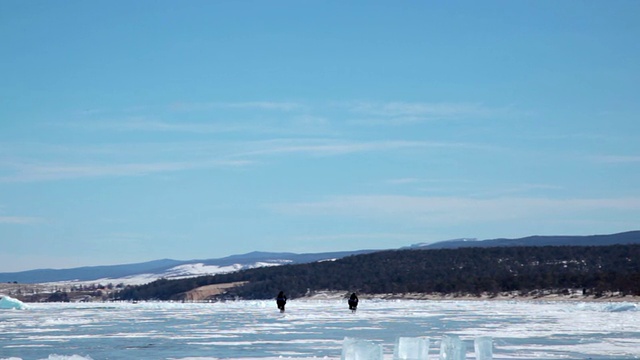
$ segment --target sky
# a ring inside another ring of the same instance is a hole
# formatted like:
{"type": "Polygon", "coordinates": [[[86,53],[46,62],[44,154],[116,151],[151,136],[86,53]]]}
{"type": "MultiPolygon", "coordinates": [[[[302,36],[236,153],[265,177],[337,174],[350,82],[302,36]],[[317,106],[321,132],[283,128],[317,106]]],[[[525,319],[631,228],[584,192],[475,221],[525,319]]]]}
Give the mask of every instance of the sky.
{"type": "Polygon", "coordinates": [[[253,251],[308,253],[365,249],[386,249],[458,238],[513,238],[534,235],[574,235],[607,234],[640,229],[640,2],[636,1],[148,1],[2,1],[0,10],[0,272],[131,263],[167,258],[182,260],[216,258],[253,251]]]}

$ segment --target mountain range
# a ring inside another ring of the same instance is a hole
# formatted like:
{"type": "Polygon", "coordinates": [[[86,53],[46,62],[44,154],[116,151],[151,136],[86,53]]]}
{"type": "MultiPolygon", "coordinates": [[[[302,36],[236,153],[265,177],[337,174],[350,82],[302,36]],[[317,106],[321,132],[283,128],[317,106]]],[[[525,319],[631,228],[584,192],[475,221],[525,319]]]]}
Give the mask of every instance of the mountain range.
{"type": "Polygon", "coordinates": [[[150,282],[160,278],[175,279],[197,276],[231,272],[258,267],[275,266],[338,259],[346,256],[369,253],[377,250],[359,250],[354,251],[315,253],[306,254],[265,252],[252,252],[245,254],[228,256],[223,258],[198,260],[182,260],[164,259],[132,264],[81,267],[66,269],[40,269],[17,272],[0,273],[0,282],[37,283],[66,282],[77,282],[141,284],[150,282]]]}
{"type": "MultiPolygon", "coordinates": [[[[68,282],[77,282],[141,284],[150,282],[160,278],[174,279],[238,271],[251,268],[334,260],[349,256],[375,252],[383,250],[359,250],[351,251],[298,254],[294,253],[254,252],[215,259],[195,260],[181,260],[165,259],[133,264],[82,267],[66,269],[40,269],[17,272],[0,273],[0,282],[37,283],[68,282]]],[[[607,235],[573,236],[533,236],[515,239],[499,239],[479,240],[467,238],[430,243],[415,244],[401,249],[450,249],[472,247],[544,246],[601,246],[619,244],[640,244],[640,231],[631,231],[607,235]]]]}

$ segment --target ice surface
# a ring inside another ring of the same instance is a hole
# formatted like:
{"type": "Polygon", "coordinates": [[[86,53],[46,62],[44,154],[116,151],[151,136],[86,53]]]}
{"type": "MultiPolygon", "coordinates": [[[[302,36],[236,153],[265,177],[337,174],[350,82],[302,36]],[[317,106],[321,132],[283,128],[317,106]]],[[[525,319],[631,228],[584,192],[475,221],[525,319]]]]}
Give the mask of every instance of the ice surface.
{"type": "MultiPolygon", "coordinates": [[[[41,360],[94,360],[90,357],[86,357],[79,355],[69,355],[71,356],[63,355],[52,354],[45,358],[41,360]]],[[[0,360],[22,360],[21,358],[11,357],[9,358],[0,358],[0,360]]]]}
{"type": "Polygon", "coordinates": [[[26,305],[22,302],[18,300],[5,295],[0,295],[0,309],[26,309],[26,305]]]}
{"type": "Polygon", "coordinates": [[[476,337],[474,341],[474,348],[476,360],[492,360],[493,356],[493,341],[491,337],[485,336],[476,337]]]}
{"type": "Polygon", "coordinates": [[[394,360],[420,360],[427,359],[428,355],[429,345],[429,339],[424,337],[398,337],[395,344],[394,353],[394,360]]]}
{"type": "Polygon", "coordinates": [[[345,337],[342,350],[341,360],[383,360],[383,355],[382,346],[367,340],[345,337]]]}
{"type": "Polygon", "coordinates": [[[435,301],[362,299],[357,313],[353,314],[346,309],[344,300],[321,300],[293,299],[288,304],[287,312],[284,316],[277,311],[274,300],[234,301],[210,303],[155,302],[63,303],[28,303],[28,311],[0,311],[0,359],[49,360],[49,355],[70,356],[75,353],[87,359],[186,360],[319,360],[340,360],[345,337],[364,339],[382,345],[384,360],[393,360],[394,346],[399,337],[425,337],[431,339],[430,360],[437,360],[443,334],[455,334],[468,345],[467,360],[473,359],[472,342],[476,337],[491,336],[494,344],[493,358],[503,360],[559,360],[563,359],[624,360],[640,360],[640,312],[622,303],[600,302],[520,301],[435,301]],[[610,311],[622,307],[630,309],[625,311],[610,311]]]}
{"type": "Polygon", "coordinates": [[[465,360],[466,356],[466,346],[457,335],[445,335],[442,339],[439,357],[439,360],[465,360]]]}

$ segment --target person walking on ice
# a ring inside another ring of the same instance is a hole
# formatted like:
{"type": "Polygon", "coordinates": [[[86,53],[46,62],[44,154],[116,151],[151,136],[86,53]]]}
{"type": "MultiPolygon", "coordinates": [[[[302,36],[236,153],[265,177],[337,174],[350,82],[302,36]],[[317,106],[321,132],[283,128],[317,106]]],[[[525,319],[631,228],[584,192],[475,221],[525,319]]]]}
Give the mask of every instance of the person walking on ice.
{"type": "Polygon", "coordinates": [[[285,306],[287,298],[286,297],[283,291],[280,291],[277,296],[276,300],[277,306],[281,313],[283,313],[285,310],[285,306]]]}
{"type": "Polygon", "coordinates": [[[359,301],[357,295],[354,293],[352,293],[348,301],[349,309],[353,312],[355,312],[357,309],[358,303],[359,301]]]}

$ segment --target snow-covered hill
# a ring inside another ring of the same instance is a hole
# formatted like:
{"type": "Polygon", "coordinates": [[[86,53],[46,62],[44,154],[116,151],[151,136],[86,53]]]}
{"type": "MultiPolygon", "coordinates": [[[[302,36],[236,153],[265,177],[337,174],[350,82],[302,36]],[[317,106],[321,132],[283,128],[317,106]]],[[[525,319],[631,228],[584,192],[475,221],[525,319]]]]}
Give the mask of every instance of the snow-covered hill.
{"type": "Polygon", "coordinates": [[[170,279],[178,279],[206,275],[212,275],[232,272],[259,267],[278,266],[293,262],[290,260],[276,260],[269,262],[257,262],[249,264],[247,263],[242,264],[240,263],[224,266],[212,265],[207,265],[201,262],[197,263],[188,263],[170,268],[158,273],[145,273],[116,278],[105,278],[84,282],[106,284],[110,283],[114,284],[137,285],[151,282],[161,278],[170,279]]]}
{"type": "Polygon", "coordinates": [[[0,273],[0,283],[62,283],[66,284],[73,283],[80,285],[85,284],[139,284],[148,283],[161,278],[173,279],[232,272],[251,268],[320,261],[331,260],[351,255],[373,252],[375,250],[361,250],[355,251],[306,254],[284,253],[255,252],[216,259],[181,261],[166,259],[143,263],[121,265],[84,267],[68,269],[42,269],[19,272],[5,273],[0,273]]]}

